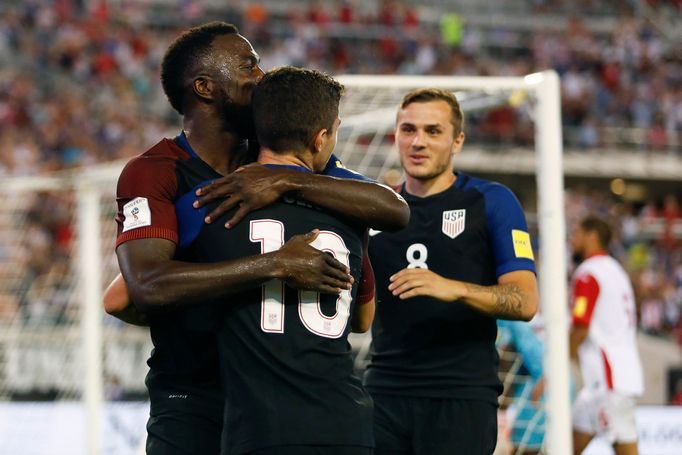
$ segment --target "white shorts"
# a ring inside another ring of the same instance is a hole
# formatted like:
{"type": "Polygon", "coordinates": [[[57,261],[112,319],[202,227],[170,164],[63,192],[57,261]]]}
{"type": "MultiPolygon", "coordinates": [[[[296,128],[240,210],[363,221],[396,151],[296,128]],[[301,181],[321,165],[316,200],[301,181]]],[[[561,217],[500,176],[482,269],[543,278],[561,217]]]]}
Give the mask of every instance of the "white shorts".
{"type": "Polygon", "coordinates": [[[572,414],[573,428],[580,432],[603,437],[609,444],[620,443],[631,443],[637,441],[637,431],[635,419],[636,399],[613,391],[596,391],[583,388],[579,393],[577,398],[573,405],[572,414]]]}

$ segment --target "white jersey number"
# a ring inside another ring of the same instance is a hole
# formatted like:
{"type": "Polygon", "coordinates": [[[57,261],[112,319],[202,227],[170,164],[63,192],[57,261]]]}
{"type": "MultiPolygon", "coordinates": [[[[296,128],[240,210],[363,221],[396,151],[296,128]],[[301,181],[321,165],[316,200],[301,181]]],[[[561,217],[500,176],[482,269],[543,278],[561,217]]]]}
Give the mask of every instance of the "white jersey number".
{"type": "MultiPolygon", "coordinates": [[[[351,294],[350,290],[343,290],[339,295],[336,301],[336,313],[332,316],[327,316],[321,311],[320,300],[320,294],[312,291],[298,291],[299,300],[298,311],[301,322],[310,332],[323,337],[332,338],[340,338],[344,332],[350,315],[351,294]]],[[[261,328],[264,332],[273,333],[284,333],[284,283],[279,280],[271,280],[262,286],[261,323],[261,328]]],[[[261,245],[261,254],[278,250],[284,243],[284,226],[280,221],[268,219],[252,220],[250,224],[250,241],[261,245]]],[[[319,235],[310,245],[320,250],[331,254],[344,265],[349,266],[350,253],[341,237],[336,233],[329,231],[320,231],[319,235]]]]}
{"type": "Polygon", "coordinates": [[[426,262],[428,258],[428,251],[427,247],[423,244],[419,243],[414,243],[408,247],[406,253],[406,257],[408,264],[407,268],[419,268],[428,269],[428,266],[426,262]]]}

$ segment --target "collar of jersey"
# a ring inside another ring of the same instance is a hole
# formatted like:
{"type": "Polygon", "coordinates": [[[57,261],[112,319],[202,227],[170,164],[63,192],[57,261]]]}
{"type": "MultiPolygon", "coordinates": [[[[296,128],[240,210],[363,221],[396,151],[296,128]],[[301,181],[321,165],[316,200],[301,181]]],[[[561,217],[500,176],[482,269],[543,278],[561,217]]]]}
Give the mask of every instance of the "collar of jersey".
{"type": "Polygon", "coordinates": [[[457,178],[451,186],[444,190],[438,193],[423,197],[416,196],[411,194],[407,192],[406,188],[406,184],[403,182],[400,188],[400,192],[403,197],[415,201],[421,201],[437,199],[440,197],[446,197],[448,192],[454,189],[464,189],[469,179],[467,175],[460,172],[456,170],[455,174],[457,178]]]}
{"type": "Polygon", "coordinates": [[[189,143],[185,133],[183,129],[180,134],[174,138],[175,143],[179,146],[193,158],[199,158],[197,154],[193,149],[189,143]]]}
{"type": "Polygon", "coordinates": [[[294,165],[271,164],[265,164],[264,166],[268,168],[275,169],[289,169],[299,171],[301,172],[312,173],[312,171],[306,167],[294,165]]]}

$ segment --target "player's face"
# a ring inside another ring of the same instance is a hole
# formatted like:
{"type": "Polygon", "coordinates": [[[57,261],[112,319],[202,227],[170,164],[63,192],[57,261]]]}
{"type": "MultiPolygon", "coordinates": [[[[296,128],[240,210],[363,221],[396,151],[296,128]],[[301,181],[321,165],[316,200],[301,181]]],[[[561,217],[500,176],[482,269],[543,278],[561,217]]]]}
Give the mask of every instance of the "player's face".
{"type": "Polygon", "coordinates": [[[251,138],[255,137],[255,128],[252,117],[251,100],[253,90],[264,74],[258,63],[260,58],[248,41],[240,35],[224,35],[214,39],[212,57],[215,61],[216,76],[219,84],[217,99],[219,106],[219,113],[228,129],[236,127],[241,136],[251,138]]]}
{"type": "Polygon", "coordinates": [[[571,248],[574,259],[578,260],[578,261],[582,260],[584,252],[584,246],[586,238],[586,233],[581,227],[577,227],[573,232],[570,239],[571,248]]]}
{"type": "Polygon", "coordinates": [[[408,176],[420,180],[432,180],[452,171],[452,158],[454,154],[460,151],[464,140],[464,134],[460,132],[455,136],[454,127],[451,121],[451,109],[448,103],[439,100],[427,102],[414,102],[399,111],[397,119],[396,139],[400,156],[401,164],[408,176]]]}
{"type": "Polygon", "coordinates": [[[214,39],[212,47],[212,57],[215,63],[215,68],[222,90],[231,102],[237,105],[249,105],[254,88],[264,74],[259,65],[260,58],[247,39],[240,35],[223,35],[214,39]]]}

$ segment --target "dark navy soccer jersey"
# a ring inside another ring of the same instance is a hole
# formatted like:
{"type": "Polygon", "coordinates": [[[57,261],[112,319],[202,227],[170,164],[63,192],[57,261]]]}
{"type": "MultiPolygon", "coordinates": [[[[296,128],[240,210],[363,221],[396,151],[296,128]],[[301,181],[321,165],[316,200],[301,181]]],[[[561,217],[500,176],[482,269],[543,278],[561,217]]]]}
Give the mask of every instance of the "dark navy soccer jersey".
{"type": "Polygon", "coordinates": [[[204,262],[215,262],[275,251],[293,236],[319,228],[320,233],[313,246],[331,254],[349,267],[356,281],[351,291],[344,291],[338,296],[293,290],[279,280],[273,280],[258,288],[230,296],[230,306],[215,302],[217,329],[226,402],[223,435],[223,453],[240,454],[268,447],[292,445],[373,446],[371,399],[354,372],[350,346],[347,340],[362,263],[364,228],[349,224],[303,202],[286,198],[250,214],[228,232],[223,227],[231,212],[210,225],[205,225],[191,245],[204,262]]]}
{"type": "Polygon", "coordinates": [[[426,268],[444,277],[482,285],[495,285],[499,276],[515,270],[535,271],[532,251],[526,223],[520,204],[511,191],[502,185],[457,173],[456,183],[444,192],[423,198],[410,195],[403,189],[401,193],[411,208],[411,218],[408,227],[396,233],[371,233],[369,251],[377,282],[377,308],[372,330],[372,357],[366,373],[365,384],[371,392],[412,396],[485,400],[496,404],[501,388],[497,370],[498,358],[495,347],[496,321],[460,302],[444,302],[428,297],[417,297],[401,300],[387,289],[390,276],[405,268],[426,268]]]}
{"type": "MultiPolygon", "coordinates": [[[[145,153],[131,160],[124,169],[118,181],[117,200],[119,209],[117,218],[118,230],[116,246],[131,240],[146,238],[161,238],[177,243],[179,239],[175,202],[182,195],[191,191],[198,183],[222,177],[195,154],[182,133],[174,139],[164,139],[145,153]]],[[[200,307],[184,308],[163,308],[165,309],[148,314],[150,331],[154,349],[148,362],[150,369],[147,379],[148,386],[173,387],[180,391],[195,394],[219,393],[219,379],[215,369],[218,362],[217,348],[214,337],[203,317],[204,311],[200,307]]],[[[195,258],[191,250],[178,248],[173,259],[194,262],[195,258]]]]}
{"type": "MultiPolygon", "coordinates": [[[[196,199],[193,189],[222,176],[200,159],[188,143],[186,135],[182,132],[175,138],[162,140],[145,153],[132,159],[123,170],[118,182],[117,193],[118,213],[117,217],[118,231],[116,246],[131,240],[146,238],[162,238],[176,243],[178,247],[174,259],[191,262],[204,262],[188,247],[203,225],[203,219],[207,209],[195,210],[190,204],[196,199]],[[192,202],[186,204],[177,204],[182,198],[192,202]]],[[[149,315],[150,331],[154,349],[148,362],[150,369],[146,382],[151,386],[158,383],[164,387],[171,386],[187,391],[196,390],[200,394],[219,386],[217,345],[212,331],[208,330],[207,308],[194,306],[190,308],[167,308],[149,315]]],[[[344,168],[333,155],[326,172],[333,176],[359,179],[363,177],[344,168]]],[[[246,161],[251,150],[248,143],[244,142],[236,153],[241,153],[246,161]]]]}

